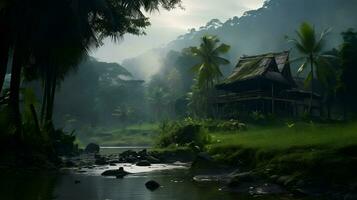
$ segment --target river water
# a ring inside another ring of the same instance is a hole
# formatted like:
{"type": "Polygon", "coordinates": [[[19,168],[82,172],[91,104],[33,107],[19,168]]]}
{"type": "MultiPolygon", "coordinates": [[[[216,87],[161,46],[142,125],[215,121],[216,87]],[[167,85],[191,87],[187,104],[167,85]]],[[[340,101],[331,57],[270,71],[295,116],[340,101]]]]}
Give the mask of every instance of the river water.
{"type": "MultiPolygon", "coordinates": [[[[219,183],[200,183],[194,182],[188,174],[187,168],[183,165],[169,165],[159,164],[148,167],[139,167],[128,164],[118,164],[118,166],[106,166],[92,169],[68,170],[59,174],[41,174],[31,175],[17,174],[1,175],[0,186],[0,200],[47,200],[51,199],[62,200],[251,200],[255,199],[270,200],[277,199],[292,200],[287,195],[273,196],[252,196],[231,191],[224,187],[224,185],[219,183]],[[121,179],[99,176],[104,170],[117,168],[122,165],[126,170],[133,173],[121,179]],[[155,180],[162,186],[157,190],[153,192],[146,189],[145,183],[150,180],[155,180]]],[[[110,148],[108,149],[103,149],[103,153],[108,152],[112,153],[122,151],[126,149],[110,148]]]]}

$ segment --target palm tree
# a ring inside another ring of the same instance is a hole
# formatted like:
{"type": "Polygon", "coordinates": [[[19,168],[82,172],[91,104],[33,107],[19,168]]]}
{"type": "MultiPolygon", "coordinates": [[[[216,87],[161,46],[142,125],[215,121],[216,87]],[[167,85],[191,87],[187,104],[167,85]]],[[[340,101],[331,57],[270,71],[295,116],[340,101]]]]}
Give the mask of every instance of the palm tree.
{"type": "MultiPolygon", "coordinates": [[[[220,44],[220,40],[215,36],[205,36],[201,38],[201,43],[199,47],[190,47],[187,51],[193,55],[193,56],[199,58],[200,62],[192,67],[192,71],[196,74],[196,82],[197,86],[196,90],[192,91],[194,93],[198,93],[197,89],[201,91],[199,93],[204,94],[206,101],[198,103],[201,104],[207,112],[208,115],[209,111],[209,105],[211,101],[211,95],[214,84],[218,82],[219,78],[223,76],[219,66],[231,63],[226,59],[220,56],[230,50],[230,46],[224,43],[220,44]]],[[[197,103],[192,103],[191,101],[191,105],[197,105],[197,103]]],[[[193,93],[191,96],[195,96],[193,93]]],[[[196,97],[191,99],[197,99],[196,97]]]]}
{"type": "MultiPolygon", "coordinates": [[[[34,2],[29,0],[12,0],[0,4],[0,25],[5,24],[4,30],[6,30],[1,39],[8,42],[7,46],[1,43],[1,49],[0,64],[5,63],[6,57],[3,52],[8,52],[11,47],[13,55],[10,89],[10,97],[9,104],[13,111],[13,118],[17,127],[21,126],[21,121],[19,105],[19,94],[21,83],[21,77],[25,67],[33,67],[44,81],[44,94],[49,113],[47,118],[51,118],[51,113],[56,85],[61,78],[65,76],[67,71],[77,65],[81,58],[84,57],[89,50],[101,46],[103,38],[110,37],[115,41],[126,33],[138,35],[145,34],[144,29],[150,25],[147,17],[143,14],[143,10],[148,11],[158,10],[160,6],[169,9],[174,8],[181,0],[141,0],[137,1],[125,0],[117,0],[113,1],[101,0],[74,0],[70,2],[59,0],[50,1],[40,0],[34,2]]],[[[2,85],[2,75],[6,68],[0,66],[0,80],[2,85]]]]}
{"type": "Polygon", "coordinates": [[[197,75],[197,81],[198,85],[201,89],[205,88],[206,89],[213,87],[214,83],[218,81],[220,77],[223,77],[222,73],[220,69],[220,65],[226,65],[230,63],[227,59],[220,57],[223,54],[229,52],[230,46],[223,43],[219,45],[220,41],[216,36],[205,36],[201,38],[201,43],[199,47],[191,47],[188,49],[191,54],[199,59],[201,62],[192,67],[192,71],[197,75]]]}
{"type": "Polygon", "coordinates": [[[308,66],[310,66],[310,70],[305,80],[305,87],[310,85],[311,91],[310,95],[309,112],[312,113],[312,108],[315,73],[319,81],[323,83],[326,81],[327,74],[331,72],[330,68],[327,61],[323,58],[331,57],[322,53],[324,46],[324,42],[327,35],[330,31],[330,29],[325,29],[319,36],[316,32],[314,27],[308,23],[305,22],[300,25],[300,28],[296,32],[298,39],[290,39],[289,41],[293,43],[295,47],[303,56],[296,60],[304,60],[304,61],[298,70],[298,74],[302,73],[308,66]]]}

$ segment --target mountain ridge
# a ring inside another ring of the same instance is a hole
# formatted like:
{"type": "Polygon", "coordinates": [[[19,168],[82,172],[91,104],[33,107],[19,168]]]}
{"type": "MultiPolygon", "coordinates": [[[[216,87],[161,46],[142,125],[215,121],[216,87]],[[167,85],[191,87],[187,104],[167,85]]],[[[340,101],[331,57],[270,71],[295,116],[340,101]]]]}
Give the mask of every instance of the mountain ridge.
{"type": "MultiPolygon", "coordinates": [[[[140,78],[148,80],[150,76],[154,74],[162,68],[168,66],[161,66],[164,62],[166,54],[170,51],[179,51],[190,46],[195,46],[199,44],[199,39],[204,35],[217,35],[223,42],[233,46],[227,57],[234,66],[241,55],[251,55],[289,50],[293,47],[286,41],[285,36],[295,37],[295,31],[302,22],[306,21],[314,24],[318,31],[331,27],[333,30],[328,39],[327,50],[338,47],[342,40],[340,34],[350,28],[357,28],[357,14],[355,11],[357,8],[357,1],[348,0],[344,1],[334,0],[267,0],[261,8],[254,10],[247,11],[240,17],[235,16],[223,22],[216,19],[210,20],[206,25],[196,29],[191,29],[186,33],[179,36],[164,47],[151,50],[137,57],[129,59],[123,61],[123,65],[132,73],[140,78]],[[156,56],[155,63],[152,63],[155,69],[145,77],[137,72],[150,72],[151,68],[150,61],[147,61],[148,57],[151,59],[156,56]]],[[[296,52],[292,51],[292,56],[296,57],[296,52]]]]}

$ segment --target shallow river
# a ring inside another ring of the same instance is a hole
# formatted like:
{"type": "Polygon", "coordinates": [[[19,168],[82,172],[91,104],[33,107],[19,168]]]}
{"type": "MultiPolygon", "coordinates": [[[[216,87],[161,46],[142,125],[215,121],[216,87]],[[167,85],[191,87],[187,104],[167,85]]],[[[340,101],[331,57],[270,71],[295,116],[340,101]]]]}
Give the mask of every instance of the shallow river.
{"type": "MultiPolygon", "coordinates": [[[[118,164],[118,166],[108,166],[100,168],[90,169],[83,169],[83,171],[72,171],[55,175],[42,174],[32,175],[2,175],[0,182],[0,200],[45,200],[49,199],[66,200],[212,200],[240,200],[261,199],[265,200],[276,199],[292,200],[287,195],[268,197],[254,197],[226,190],[223,185],[216,183],[195,183],[187,173],[187,168],[182,165],[154,165],[150,167],[139,167],[128,164],[118,164]],[[109,168],[116,168],[123,165],[126,170],[133,173],[121,179],[100,176],[100,173],[109,168]],[[157,190],[153,192],[146,189],[145,183],[150,180],[154,180],[160,183],[161,187],[157,190]]],[[[122,151],[124,149],[105,149],[104,151],[110,151],[110,153],[122,151]]]]}

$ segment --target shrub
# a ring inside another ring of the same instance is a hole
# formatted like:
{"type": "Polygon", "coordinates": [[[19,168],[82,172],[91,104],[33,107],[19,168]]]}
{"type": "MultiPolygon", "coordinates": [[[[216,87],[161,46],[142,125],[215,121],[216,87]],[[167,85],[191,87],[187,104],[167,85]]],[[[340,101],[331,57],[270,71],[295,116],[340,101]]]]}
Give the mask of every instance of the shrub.
{"type": "Polygon", "coordinates": [[[253,121],[258,122],[264,121],[266,118],[263,113],[262,113],[259,111],[253,111],[250,115],[250,117],[253,121]]]}
{"type": "Polygon", "coordinates": [[[187,123],[197,124],[201,126],[209,131],[232,131],[245,130],[246,128],[246,124],[242,123],[238,120],[233,119],[229,120],[223,120],[203,119],[197,119],[187,118],[183,121],[187,123]]]}
{"type": "Polygon", "coordinates": [[[169,122],[165,122],[161,125],[160,129],[161,135],[156,145],[160,148],[166,148],[172,146],[178,147],[187,146],[197,146],[202,147],[209,142],[209,136],[201,124],[193,120],[182,120],[184,121],[169,122]]]}
{"type": "Polygon", "coordinates": [[[244,123],[240,123],[238,120],[234,120],[232,119],[228,121],[225,121],[218,123],[217,128],[218,130],[223,131],[229,131],[240,130],[244,130],[246,129],[246,125],[244,123]]]}

